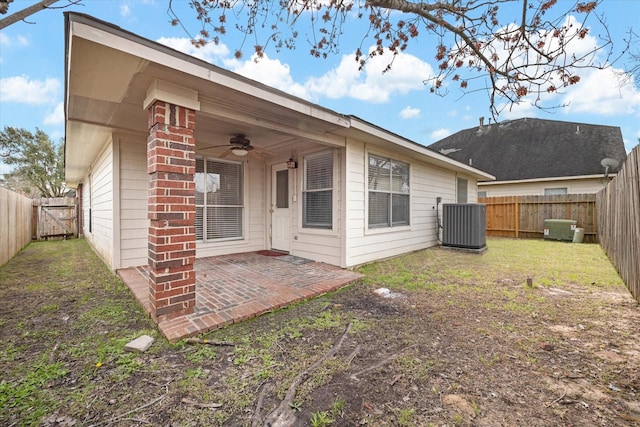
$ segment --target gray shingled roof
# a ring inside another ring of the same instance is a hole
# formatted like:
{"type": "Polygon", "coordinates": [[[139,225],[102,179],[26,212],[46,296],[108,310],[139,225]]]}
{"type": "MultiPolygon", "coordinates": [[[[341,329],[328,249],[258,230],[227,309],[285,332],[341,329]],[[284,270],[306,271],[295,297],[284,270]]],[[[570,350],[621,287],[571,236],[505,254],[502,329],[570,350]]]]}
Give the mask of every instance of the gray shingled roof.
{"type": "Polygon", "coordinates": [[[450,157],[496,176],[497,181],[504,181],[555,177],[603,174],[605,170],[601,164],[603,158],[614,158],[620,165],[609,172],[617,172],[626,158],[626,153],[620,127],[607,126],[529,118],[489,124],[460,131],[429,146],[429,148],[442,153],[450,157]]]}

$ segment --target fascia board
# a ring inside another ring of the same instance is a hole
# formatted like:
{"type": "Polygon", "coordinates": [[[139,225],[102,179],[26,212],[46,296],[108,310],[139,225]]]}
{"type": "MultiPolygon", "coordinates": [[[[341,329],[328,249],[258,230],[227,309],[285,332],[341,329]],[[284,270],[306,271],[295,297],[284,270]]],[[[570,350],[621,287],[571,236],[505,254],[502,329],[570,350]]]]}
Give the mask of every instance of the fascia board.
{"type": "MultiPolygon", "coordinates": [[[[586,175],[572,176],[550,177],[528,179],[518,180],[500,181],[486,182],[479,182],[478,185],[495,185],[518,184],[526,183],[547,182],[560,181],[573,180],[596,179],[602,179],[604,176],[604,174],[600,174],[596,175],[586,175]]],[[[609,173],[609,177],[611,178],[616,176],[616,173],[609,173]]]]}

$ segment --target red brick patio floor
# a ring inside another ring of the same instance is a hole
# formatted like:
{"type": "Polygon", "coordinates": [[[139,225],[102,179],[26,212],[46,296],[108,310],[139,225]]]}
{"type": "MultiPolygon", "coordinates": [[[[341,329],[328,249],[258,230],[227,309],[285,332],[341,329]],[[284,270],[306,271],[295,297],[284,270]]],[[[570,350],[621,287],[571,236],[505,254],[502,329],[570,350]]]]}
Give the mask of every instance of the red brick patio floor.
{"type": "MultiPolygon", "coordinates": [[[[338,289],[362,277],[359,273],[289,255],[275,256],[268,256],[255,252],[196,259],[195,263],[196,277],[196,304],[194,313],[159,323],[158,328],[170,341],[174,341],[213,330],[229,324],[240,322],[289,305],[295,302],[308,299],[338,289]]],[[[148,271],[146,266],[119,270],[118,275],[131,290],[148,315],[151,309],[148,298],[148,271]]]]}

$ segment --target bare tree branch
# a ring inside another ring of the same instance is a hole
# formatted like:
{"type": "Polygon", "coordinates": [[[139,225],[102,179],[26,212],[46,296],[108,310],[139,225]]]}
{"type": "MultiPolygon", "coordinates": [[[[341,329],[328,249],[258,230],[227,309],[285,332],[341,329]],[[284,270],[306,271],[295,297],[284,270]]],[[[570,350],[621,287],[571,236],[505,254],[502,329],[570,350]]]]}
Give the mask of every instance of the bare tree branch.
{"type": "MultiPolygon", "coordinates": [[[[28,17],[44,9],[63,9],[73,5],[81,4],[82,0],[67,0],[67,4],[57,7],[52,6],[52,4],[60,0],[42,0],[22,10],[4,18],[0,19],[0,30],[19,21],[23,21],[28,17]]],[[[6,3],[0,0],[0,6],[3,5],[4,13],[0,7],[0,13],[6,14],[9,6],[7,5],[14,0],[10,0],[6,3]]]]}
{"type": "Polygon", "coordinates": [[[456,83],[463,94],[483,89],[488,95],[491,109],[495,117],[505,105],[498,105],[499,100],[505,100],[510,107],[532,94],[535,98],[535,106],[548,109],[539,103],[545,93],[555,93],[580,81],[579,70],[611,67],[615,61],[612,40],[604,19],[594,13],[602,0],[563,2],[555,0],[355,0],[351,1],[333,0],[242,1],[238,0],[188,0],[201,27],[196,35],[191,35],[169,2],[168,14],[172,17],[172,24],[183,26],[195,46],[201,47],[211,42],[218,43],[231,30],[245,35],[235,54],[237,60],[243,56],[242,50],[250,38],[254,40],[253,53],[258,59],[264,56],[266,49],[294,49],[299,35],[297,28],[303,28],[313,57],[324,58],[340,51],[340,40],[346,25],[355,18],[368,23],[359,46],[355,49],[356,64],[361,70],[374,58],[387,55],[388,59],[385,71],[390,70],[396,58],[412,44],[421,50],[434,49],[434,56],[438,63],[433,75],[423,78],[433,94],[446,95],[454,85],[444,83],[456,83]],[[571,48],[582,41],[593,42],[592,48],[579,51],[571,48]],[[513,21],[512,7],[521,3],[520,17],[513,21]],[[593,29],[589,24],[605,29],[598,38],[591,36],[593,29]],[[235,18],[233,23],[228,22],[228,18],[235,18]]]}
{"type": "Polygon", "coordinates": [[[46,8],[60,0],[42,0],[20,11],[1,19],[0,20],[0,30],[6,27],[19,21],[23,20],[32,15],[46,8]]]}

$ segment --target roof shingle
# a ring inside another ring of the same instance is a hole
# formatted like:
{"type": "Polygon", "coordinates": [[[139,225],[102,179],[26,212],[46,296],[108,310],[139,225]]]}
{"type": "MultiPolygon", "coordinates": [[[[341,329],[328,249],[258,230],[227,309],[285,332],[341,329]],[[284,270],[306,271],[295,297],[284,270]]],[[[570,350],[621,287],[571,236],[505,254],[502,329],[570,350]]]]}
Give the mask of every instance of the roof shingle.
{"type": "Polygon", "coordinates": [[[530,118],[524,118],[511,121],[489,124],[460,131],[429,146],[429,148],[494,175],[498,181],[505,181],[556,177],[604,174],[605,170],[601,163],[603,158],[614,158],[619,164],[616,168],[612,168],[609,172],[617,172],[626,158],[626,153],[620,128],[618,127],[530,118]]]}

